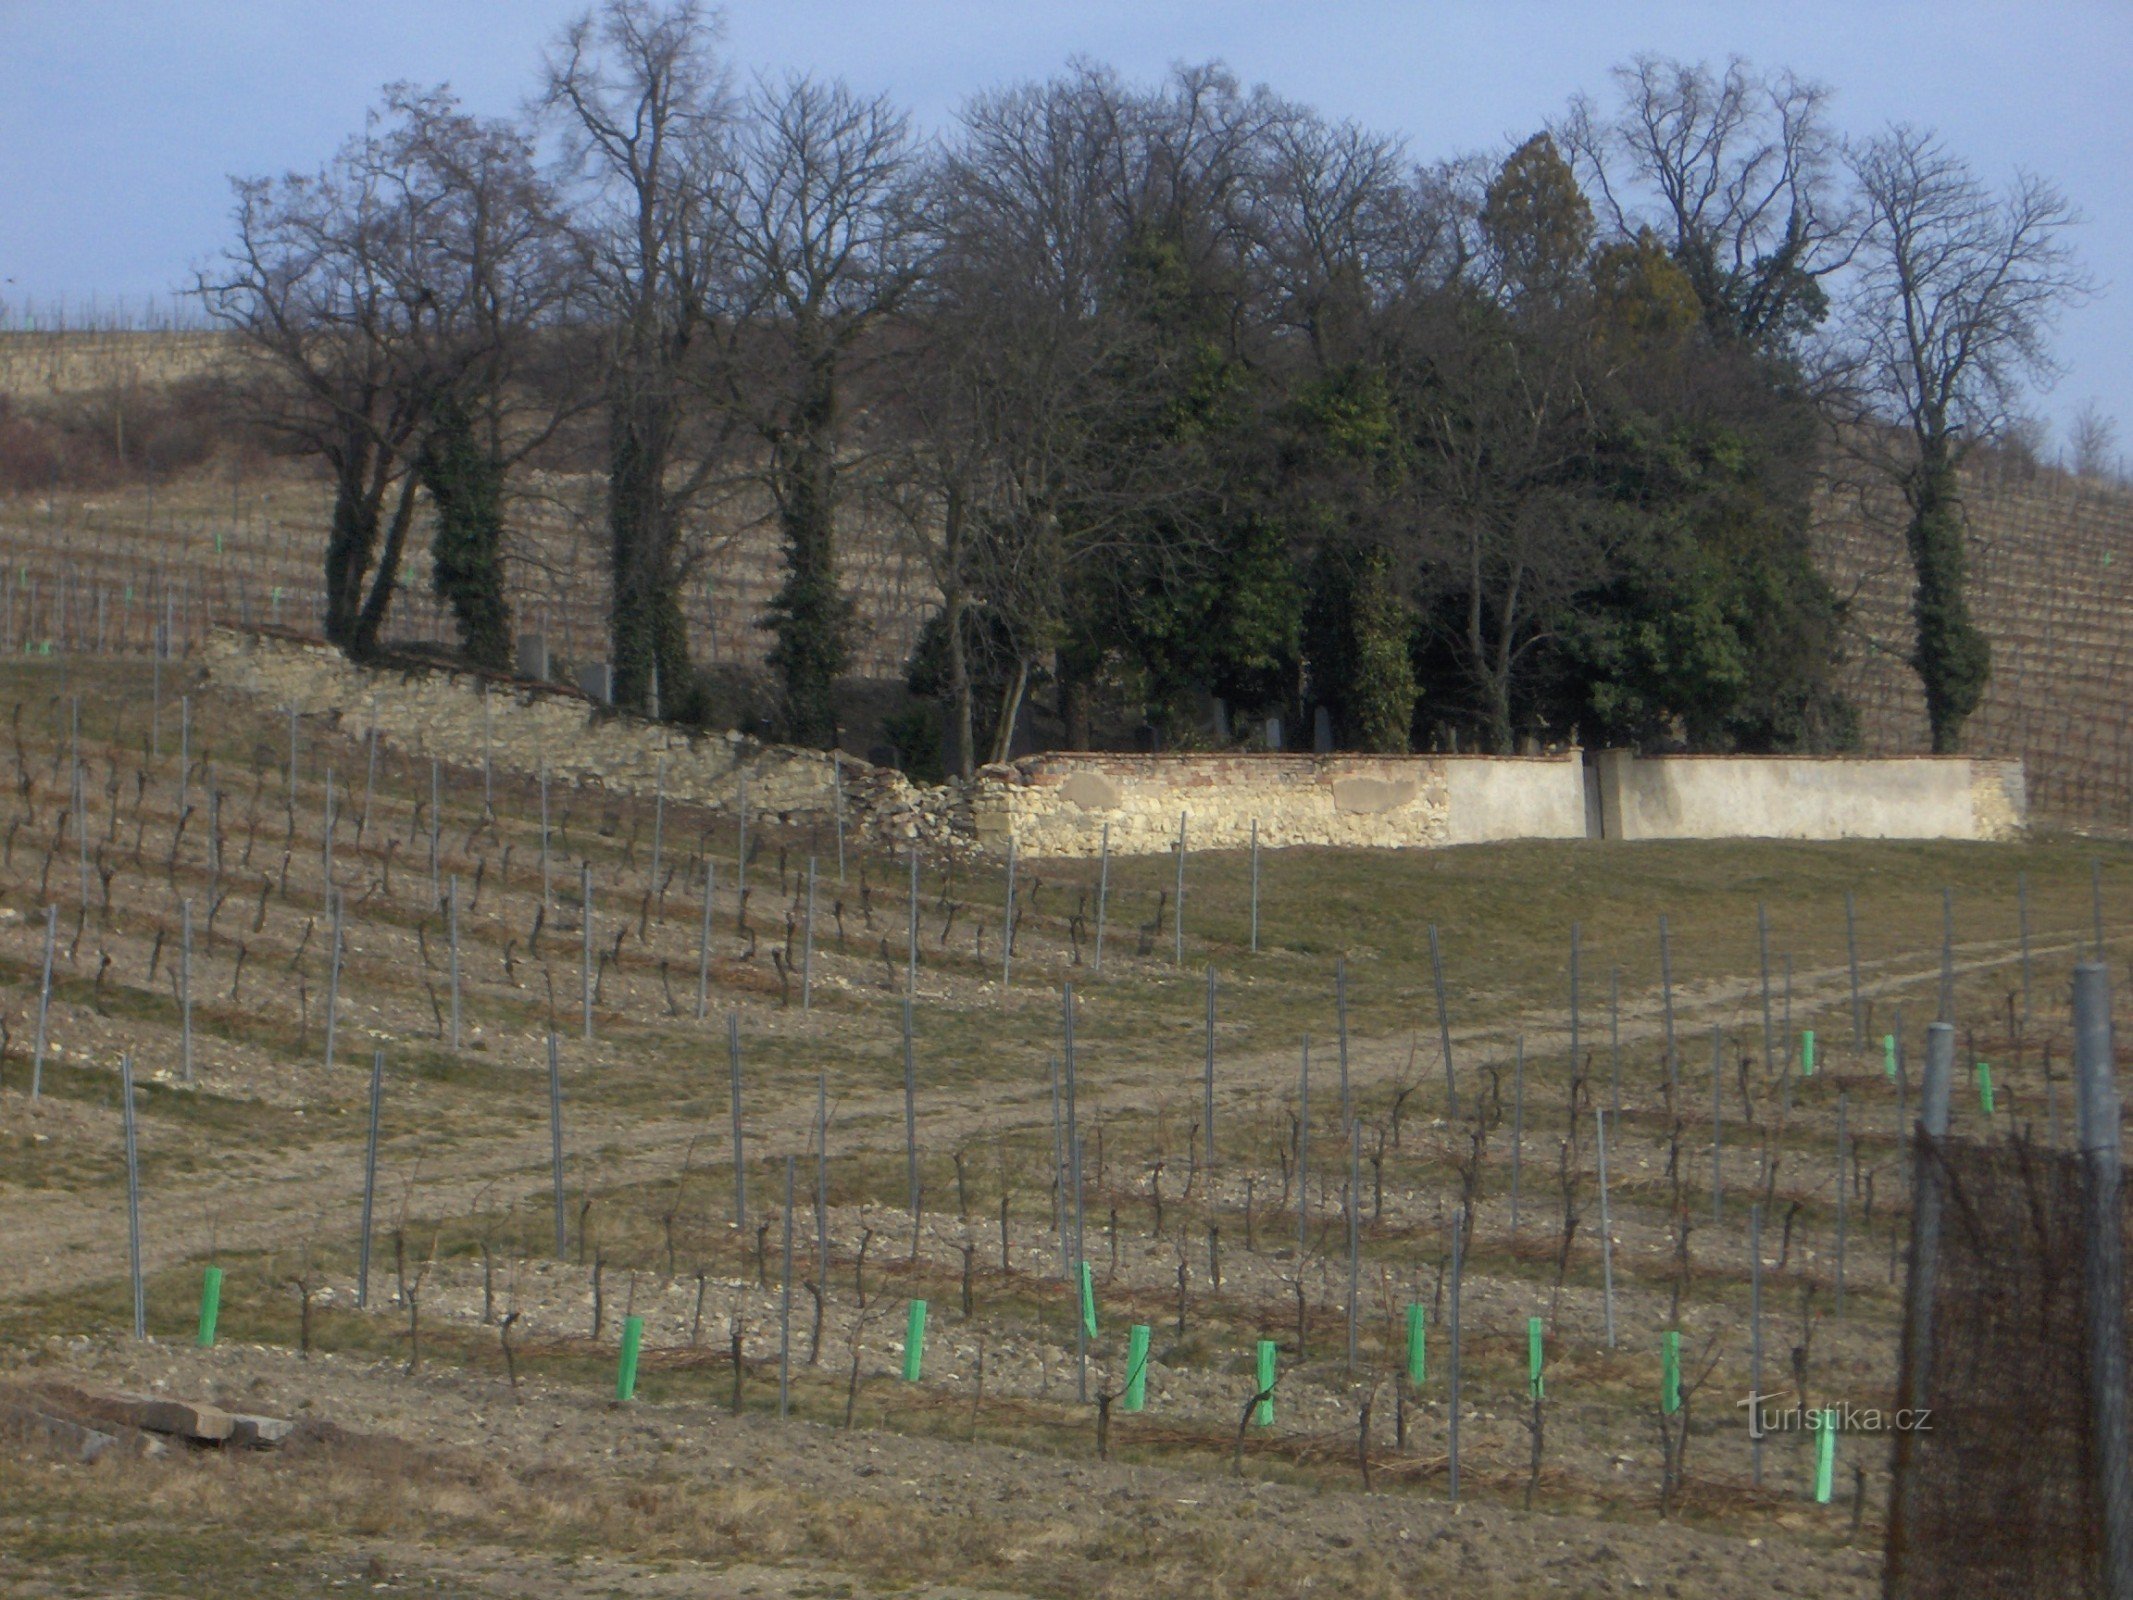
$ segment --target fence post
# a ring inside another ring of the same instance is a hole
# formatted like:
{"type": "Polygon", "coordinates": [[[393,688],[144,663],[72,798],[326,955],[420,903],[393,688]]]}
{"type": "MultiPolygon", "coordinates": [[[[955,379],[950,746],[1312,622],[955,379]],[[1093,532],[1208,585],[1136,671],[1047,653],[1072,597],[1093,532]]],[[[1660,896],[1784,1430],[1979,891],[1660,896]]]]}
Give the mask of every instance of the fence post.
{"type": "Polygon", "coordinates": [[[1447,1117],[1456,1119],[1458,1107],[1440,943],[1436,924],[1429,924],[1428,931],[1433,985],[1439,1024],[1440,1042],[1447,1093],[1447,1117]]]}
{"type": "Polygon", "coordinates": [[[1852,890],[1846,889],[1845,900],[1847,952],[1849,974],[1850,1000],[1854,1052],[1865,1049],[1864,1017],[1860,992],[1858,953],[1856,930],[1855,896],[1852,890]]]}
{"type": "Polygon", "coordinates": [[[1187,841],[1187,813],[1181,809],[1178,831],[1174,918],[1174,965],[1183,968],[1187,841]]]}
{"type": "Polygon", "coordinates": [[[564,1154],[560,1068],[557,1036],[551,1027],[547,1037],[548,1077],[551,1123],[551,1159],[554,1220],[555,1254],[558,1260],[565,1258],[567,1242],[564,1179],[564,1154]]]}
{"type": "Polygon", "coordinates": [[[133,1065],[130,1052],[122,1055],[123,1122],[126,1169],[129,1236],[129,1258],[132,1295],[134,1337],[138,1340],[146,1339],[145,1295],[140,1218],[140,1189],[133,1065]]]}
{"type": "Polygon", "coordinates": [[[1094,970],[1100,974],[1103,967],[1103,954],[1107,916],[1109,861],[1109,838],[1110,826],[1108,820],[1102,824],[1100,847],[1098,897],[1094,958],[1094,970]]]}
{"type": "MultiPolygon", "coordinates": [[[[1912,1248],[1906,1286],[1905,1324],[1898,1399],[1900,1410],[1917,1410],[1926,1400],[1932,1353],[1933,1297],[1937,1277],[1940,1222],[1944,1197],[1938,1143],[1947,1135],[1954,1056],[1953,1024],[1939,1020],[1929,1025],[1913,1166],[1912,1248]]],[[[1895,1593],[1906,1553],[1915,1489],[1908,1468],[1914,1434],[1900,1428],[1895,1432],[1892,1465],[1894,1485],[1889,1515],[1887,1592],[1895,1593]]]]}
{"type": "Polygon", "coordinates": [[[1601,1220],[1604,1324],[1606,1341],[1610,1349],[1616,1347],[1615,1307],[1612,1277],[1612,1245],[1607,1168],[1607,1117],[1603,1108],[1595,1107],[1597,1165],[1601,1220]]]}
{"type": "Polygon", "coordinates": [[[581,988],[583,1037],[590,1042],[594,1036],[593,920],[594,914],[591,868],[588,860],[581,863],[581,988]]]}
{"type": "Polygon", "coordinates": [[[788,1154],[784,1159],[783,1267],[780,1300],[780,1346],[779,1413],[781,1419],[790,1415],[790,1365],[792,1300],[794,1265],[794,1224],[793,1213],[795,1170],[795,1158],[788,1154]]]}
{"type": "Polygon", "coordinates": [[[744,1234],[746,1223],[746,1193],[742,1107],[742,1071],[738,1012],[729,1012],[728,1017],[732,1143],[734,1167],[735,1229],[744,1234]]]}
{"type": "Polygon", "coordinates": [[[2124,1335],[2124,1270],[2120,1103],[2115,1081],[2108,969],[2100,962],[2076,965],[2074,993],[2079,1130],[2084,1168],[2084,1267],[2091,1424],[2098,1481],[2095,1489],[2104,1528],[2104,1593],[2114,1600],[2133,1598],[2133,1461],[2129,1461],[2127,1384],[2124,1335]]]}
{"type": "Polygon", "coordinates": [[[373,1224],[384,1057],[382,1050],[376,1050],[373,1056],[366,1144],[359,1258],[357,1303],[359,1309],[368,1309],[368,1282],[373,1224]]]}
{"type": "Polygon", "coordinates": [[[1203,1120],[1205,1159],[1211,1175],[1216,1164],[1217,1146],[1215,1127],[1216,1016],[1217,998],[1217,978],[1214,966],[1210,963],[1206,975],[1206,1040],[1203,1120]]]}
{"type": "Polygon", "coordinates": [[[1448,1389],[1448,1498],[1453,1505],[1459,1504],[1460,1480],[1459,1430],[1462,1386],[1461,1377],[1461,1293],[1463,1270],[1465,1215],[1461,1213],[1453,1218],[1452,1249],[1449,1300],[1450,1334],[1450,1369],[1448,1389]]]}
{"type": "Polygon", "coordinates": [[[41,1098],[41,1078],[46,1050],[56,936],[57,905],[47,906],[45,941],[33,1058],[31,1100],[35,1102],[41,1098]]]}
{"type": "Polygon", "coordinates": [[[913,1035],[913,1009],[910,997],[906,994],[901,1008],[906,1155],[907,1197],[915,1238],[921,1222],[922,1188],[916,1145],[915,1116],[915,1053],[913,1035]]]}

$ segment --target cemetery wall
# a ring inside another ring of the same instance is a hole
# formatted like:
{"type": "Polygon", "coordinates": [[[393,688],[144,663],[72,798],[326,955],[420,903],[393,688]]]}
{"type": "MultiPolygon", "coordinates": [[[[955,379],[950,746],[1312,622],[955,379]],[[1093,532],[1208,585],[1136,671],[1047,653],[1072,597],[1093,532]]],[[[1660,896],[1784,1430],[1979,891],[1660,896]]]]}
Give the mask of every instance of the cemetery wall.
{"type": "Polygon", "coordinates": [[[662,727],[615,713],[575,690],[417,660],[359,667],[318,642],[267,631],[217,630],[206,649],[210,680],[362,738],[374,727],[388,747],[477,769],[485,761],[527,775],[545,766],[555,782],[647,794],[662,782],[670,799],[736,814],[744,782],[752,817],[826,820],[841,800],[853,834],[895,844],[915,837],[936,846],[1046,856],[1095,856],[1105,841],[1120,855],[1168,852],[1183,826],[1191,848],[1244,848],[1256,833],[1265,848],[1307,845],[1426,848],[1514,839],[1871,838],[1999,839],[2018,833],[2027,821],[2021,762],[1964,758],[1641,757],[1618,751],[1537,756],[1045,753],[982,769],[971,786],[927,788],[846,755],[760,743],[737,734],[662,727]]]}

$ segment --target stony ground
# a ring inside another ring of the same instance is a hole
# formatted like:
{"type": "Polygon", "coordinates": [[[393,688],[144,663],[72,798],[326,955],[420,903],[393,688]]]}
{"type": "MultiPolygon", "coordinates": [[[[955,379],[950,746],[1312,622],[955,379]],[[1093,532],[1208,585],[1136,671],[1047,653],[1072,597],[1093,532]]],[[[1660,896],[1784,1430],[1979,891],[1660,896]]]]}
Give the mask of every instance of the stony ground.
{"type": "Polygon", "coordinates": [[[1186,970],[1173,969],[1159,897],[1172,863],[1116,863],[1105,971],[1092,970],[1084,864],[1024,863],[1013,984],[1001,987],[999,885],[982,867],[927,861],[912,1058],[922,1221],[909,1218],[901,996],[905,907],[899,863],[859,858],[821,908],[805,1010],[796,983],[798,863],[824,847],[806,828],[757,830],[746,905],[723,886],[706,948],[699,902],[670,888],[736,843],[720,818],[667,814],[656,881],[647,808],[590,792],[558,804],[548,895],[525,775],[448,774],[437,872],[461,877],[459,1048],[452,1048],[449,923],[430,895],[428,776],[385,756],[359,791],[368,751],[343,729],[307,726],[293,786],[281,720],[238,702],[199,703],[185,775],[138,671],[76,668],[72,681],[17,673],[0,747],[0,1338],[13,1380],[155,1387],[303,1418],[293,1449],[71,1463],[0,1451],[0,1544],[12,1593],[163,1594],[217,1585],[263,1595],[381,1586],[463,1594],[1409,1594],[1864,1594],[1876,1587],[1886,1446],[1845,1438],[1833,1504],[1815,1506],[1803,1440],[1771,1441],[1759,1483],[1734,1403],[1750,1384],[1748,1207],[1760,1205],[1765,1388],[1819,1403],[1885,1404],[1893,1378],[1907,1096],[1942,979],[1942,885],[1956,914],[1948,963],[1965,1059],[1994,1061],[1994,1110],[1967,1093],[1957,1120],[1985,1137],[2063,1117],[2065,968],[2093,935],[2092,859],[2107,940],[2120,941],[2131,858],[2107,845],[1520,847],[1407,856],[1295,851],[1267,858],[1262,949],[1250,949],[1244,862],[1196,856],[1186,970]],[[1055,1078],[1063,982],[1075,983],[1084,1239],[1100,1315],[1087,1340],[1061,1276],[1055,1078]],[[119,1058],[136,1066],[149,1343],[130,1332],[119,1058]],[[1461,1506],[1448,1505],[1450,1220],[1469,1196],[1475,1231],[1462,1282],[1461,1506]],[[1658,1391],[1660,1331],[1683,1333],[1689,1441],[1670,1494],[1658,1391]],[[371,1050],[387,1057],[366,1307],[359,1244],[371,1050]],[[581,1037],[577,861],[597,880],[595,1038],[581,1037]],[[565,1110],[564,1250],[555,1251],[547,1087],[551,1025],[565,1110]],[[1218,971],[1217,1162],[1201,1131],[1206,965],[1218,971]],[[726,1016],[739,1019],[748,1215],[736,1223],[726,1016]],[[790,1418],[778,1417],[787,1155],[794,1157],[790,1418]],[[1461,1103],[1445,1098],[1427,934],[1440,928],[1461,1103]],[[1239,1431],[1261,1338],[1277,1344],[1276,1422],[1239,1431]],[[201,1267],[227,1272],[219,1347],[190,1348],[201,1267]],[[59,906],[42,1078],[29,1098],[48,904],[59,906]],[[1152,1329],[1146,1410],[1124,1410],[1126,1328],[1152,1329]],[[638,1397],[615,1404],[616,1345],[628,1316],[645,1327],[638,1397]],[[1428,1378],[1399,1381],[1407,1305],[1428,1312],[1428,1378]],[[907,1305],[930,1302],[923,1381],[900,1380],[907,1305]],[[1529,1317],[1547,1346],[1538,1460],[1525,1376],[1529,1317]],[[1345,962],[1351,1118],[1343,1119],[1334,964],[1345,962]],[[81,695],[87,851],[73,819],[73,697],[81,695]],[[1855,901],[1864,1050],[1854,1051],[1846,893],[1855,901]],[[1712,1029],[1718,1029],[1722,1194],[1711,1195],[1712,1029]],[[1908,1069],[1892,1082],[1875,1045],[1901,1006],[1908,1069]],[[1594,1108],[1609,1110],[1609,1216],[1599,1218],[1594,1108]],[[1356,1360],[1348,1361],[1350,1163],[1356,1179],[1356,1360]],[[1298,1152],[1302,1034],[1312,1036],[1309,1143],[1298,1152]],[[1572,1052],[1566,959],[1576,923],[1582,988],[1572,1052]],[[1764,1059],[1761,905],[1768,918],[1772,1059],[1764,1059]],[[344,909],[344,961],[333,973],[327,871],[344,909]],[[1823,1040],[1816,1076],[1797,1070],[1805,1027],[1823,1040]],[[1669,917],[1671,1009],[1653,937],[1669,917]]]}

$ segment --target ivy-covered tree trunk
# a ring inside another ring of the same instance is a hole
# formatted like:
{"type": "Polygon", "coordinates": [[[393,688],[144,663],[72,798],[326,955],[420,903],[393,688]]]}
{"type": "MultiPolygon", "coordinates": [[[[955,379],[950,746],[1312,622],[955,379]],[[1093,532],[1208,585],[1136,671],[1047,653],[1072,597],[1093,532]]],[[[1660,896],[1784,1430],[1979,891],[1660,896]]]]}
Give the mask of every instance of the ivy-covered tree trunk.
{"type": "Polygon", "coordinates": [[[1414,620],[1397,586],[1392,560],[1382,548],[1373,548],[1364,554],[1356,571],[1351,592],[1350,677],[1343,694],[1350,735],[1357,749],[1377,754],[1406,754],[1411,746],[1411,730],[1418,691],[1409,649],[1414,620]]]}
{"type": "Polygon", "coordinates": [[[784,584],[769,605],[766,625],[777,637],[767,659],[783,678],[787,732],[796,743],[828,748],[837,738],[836,683],[848,666],[851,605],[837,584],[835,538],[834,383],[823,373],[794,414],[790,433],[773,442],[776,497],[786,568],[784,584]]]}
{"type": "Polygon", "coordinates": [[[453,401],[442,407],[419,460],[420,477],[434,507],[433,584],[436,594],[451,607],[460,636],[462,654],[470,663],[496,671],[508,671],[512,665],[511,621],[505,591],[502,547],[504,470],[494,451],[485,447],[467,407],[453,401]]]}
{"type": "Polygon", "coordinates": [[[1913,602],[1915,645],[1911,661],[1923,684],[1933,751],[1939,755],[1958,752],[1964,723],[1979,705],[1991,671],[1990,643],[1972,620],[1968,609],[1964,517],[1955,468],[1944,440],[1928,438],[1919,463],[1904,489],[1910,512],[1907,541],[1916,581],[1913,602]]]}
{"type": "Polygon", "coordinates": [[[670,715],[688,697],[689,671],[685,623],[680,607],[677,534],[664,480],[672,423],[671,408],[654,399],[640,400],[625,394],[610,412],[609,506],[611,599],[610,632],[613,702],[619,707],[645,713],[652,709],[655,676],[661,713],[670,715]]]}

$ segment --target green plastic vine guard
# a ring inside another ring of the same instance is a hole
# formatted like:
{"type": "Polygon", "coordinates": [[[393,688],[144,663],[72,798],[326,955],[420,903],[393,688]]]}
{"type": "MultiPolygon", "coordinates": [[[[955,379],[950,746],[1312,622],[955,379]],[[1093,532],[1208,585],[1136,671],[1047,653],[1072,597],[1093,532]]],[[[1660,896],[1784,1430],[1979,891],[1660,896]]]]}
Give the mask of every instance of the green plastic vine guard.
{"type": "Polygon", "coordinates": [[[1664,1412],[1669,1415],[1677,1413],[1681,1406],[1680,1369],[1680,1334],[1678,1330],[1668,1330],[1662,1333],[1663,1383],[1662,1403],[1664,1412]]]}
{"type": "Polygon", "coordinates": [[[1087,1261],[1082,1261],[1080,1273],[1080,1309],[1084,1330],[1089,1338],[1094,1339],[1098,1333],[1096,1302],[1093,1284],[1093,1268],[1087,1261]]]}
{"type": "Polygon", "coordinates": [[[1995,1111],[1995,1097],[1990,1065],[1986,1062],[1981,1061],[1976,1064],[1977,1083],[1981,1109],[1986,1116],[1992,1116],[1995,1111]]]}
{"type": "MultiPolygon", "coordinates": [[[[1256,1394],[1269,1395],[1275,1384],[1277,1375],[1278,1346],[1274,1340],[1261,1339],[1256,1344],[1256,1394]]],[[[1262,1398],[1256,1404],[1254,1422],[1261,1427],[1271,1427],[1274,1422],[1274,1408],[1272,1398],[1262,1398]]]]}
{"type": "Polygon", "coordinates": [[[1127,1363],[1127,1376],[1123,1399],[1124,1409],[1129,1412],[1141,1412],[1145,1407],[1147,1367],[1151,1337],[1150,1325],[1135,1324],[1130,1327],[1127,1363]]]}
{"type": "Polygon", "coordinates": [[[203,1275],[197,1342],[200,1348],[211,1348],[215,1342],[223,1275],[222,1268],[208,1265],[203,1275]]]}
{"type": "Polygon", "coordinates": [[[1815,1474],[1815,1499],[1817,1504],[1828,1504],[1832,1500],[1834,1477],[1834,1463],[1837,1422],[1837,1412],[1831,1408],[1817,1413],[1816,1461],[1815,1474]]]}
{"type": "Polygon", "coordinates": [[[1815,1071],[1815,1034],[1813,1030],[1803,1030],[1801,1053],[1803,1076],[1813,1076],[1815,1071]]]}
{"type": "Polygon", "coordinates": [[[927,1301],[915,1298],[909,1305],[902,1374],[905,1382],[919,1382],[921,1377],[927,1309],[927,1301]]]}
{"type": "Polygon", "coordinates": [[[1897,1075],[1897,1059],[1896,1038],[1892,1033],[1883,1037],[1884,1073],[1887,1078],[1894,1079],[1897,1075]]]}
{"type": "Polygon", "coordinates": [[[623,1330],[617,1376],[617,1399],[626,1402],[632,1400],[635,1392],[643,1328],[643,1318],[633,1315],[625,1319],[623,1330]]]}
{"type": "Polygon", "coordinates": [[[1528,1322],[1529,1346],[1529,1398],[1536,1400],[1544,1399],[1543,1367],[1544,1363],[1544,1349],[1543,1318],[1531,1315],[1528,1322]]]}
{"type": "Polygon", "coordinates": [[[1426,1309],[1421,1303],[1409,1303],[1406,1313],[1407,1342],[1406,1346],[1407,1376],[1411,1385],[1420,1386],[1426,1381],[1426,1346],[1427,1342],[1426,1309]]]}

